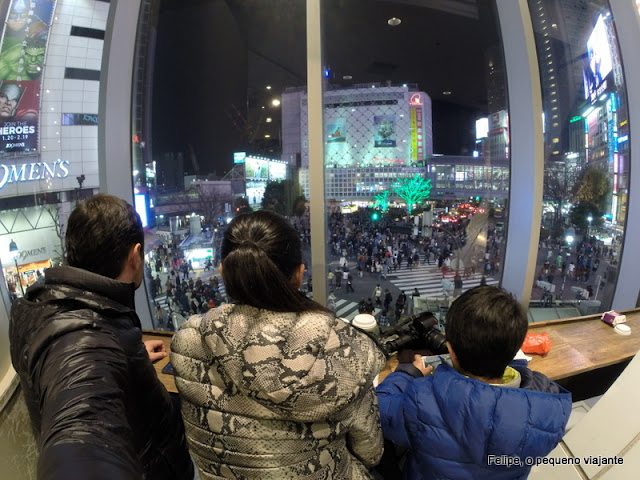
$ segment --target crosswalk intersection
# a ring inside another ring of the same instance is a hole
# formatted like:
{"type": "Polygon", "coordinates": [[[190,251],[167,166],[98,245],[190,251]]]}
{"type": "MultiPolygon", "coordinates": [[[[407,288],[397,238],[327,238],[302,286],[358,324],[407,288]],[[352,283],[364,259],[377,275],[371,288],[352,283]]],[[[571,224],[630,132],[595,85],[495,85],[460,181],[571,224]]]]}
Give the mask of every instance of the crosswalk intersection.
{"type": "MultiPolygon", "coordinates": [[[[421,264],[411,270],[405,267],[390,274],[388,280],[396,287],[410,296],[413,291],[417,287],[421,297],[440,297],[444,296],[442,282],[442,274],[437,265],[421,264]]],[[[463,292],[479,285],[482,277],[481,273],[476,273],[467,278],[463,278],[463,292]]],[[[486,277],[486,285],[498,285],[499,281],[491,277],[486,277]]],[[[450,271],[444,276],[452,283],[456,272],[450,271]]]]}
{"type": "MultiPolygon", "coordinates": [[[[358,302],[349,301],[344,299],[336,299],[336,305],[335,312],[337,317],[350,321],[358,314],[358,302]]],[[[382,310],[379,308],[375,308],[373,314],[375,316],[382,310]]]]}

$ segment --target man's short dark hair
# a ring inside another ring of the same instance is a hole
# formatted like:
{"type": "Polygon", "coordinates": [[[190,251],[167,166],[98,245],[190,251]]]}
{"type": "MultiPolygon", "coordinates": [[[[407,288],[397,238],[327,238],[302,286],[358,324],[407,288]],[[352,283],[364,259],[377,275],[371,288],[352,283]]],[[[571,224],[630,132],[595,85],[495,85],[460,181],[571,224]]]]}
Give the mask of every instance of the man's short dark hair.
{"type": "Polygon", "coordinates": [[[465,292],[453,302],[447,313],[446,322],[446,336],[457,357],[461,369],[475,376],[486,378],[502,378],[505,368],[511,361],[523,343],[528,327],[527,315],[517,300],[506,290],[492,286],[479,286],[465,292]]]}
{"type": "Polygon", "coordinates": [[[111,278],[115,278],[119,276],[123,269],[131,247],[139,243],[143,246],[141,253],[143,254],[144,244],[144,232],[139,216],[133,207],[125,201],[115,196],[104,194],[98,194],[79,204],[70,215],[67,227],[66,236],[67,261],[68,265],[90,271],[111,278]]]}

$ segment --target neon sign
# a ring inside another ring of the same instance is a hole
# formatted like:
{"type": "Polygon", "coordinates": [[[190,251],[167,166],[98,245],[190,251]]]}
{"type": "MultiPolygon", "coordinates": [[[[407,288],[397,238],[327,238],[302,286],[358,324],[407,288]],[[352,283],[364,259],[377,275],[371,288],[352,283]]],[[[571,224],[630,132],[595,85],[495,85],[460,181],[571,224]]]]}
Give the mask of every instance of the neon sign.
{"type": "Polygon", "coordinates": [[[420,93],[414,93],[411,97],[409,103],[411,105],[419,105],[419,106],[423,105],[423,104],[420,93]]]}

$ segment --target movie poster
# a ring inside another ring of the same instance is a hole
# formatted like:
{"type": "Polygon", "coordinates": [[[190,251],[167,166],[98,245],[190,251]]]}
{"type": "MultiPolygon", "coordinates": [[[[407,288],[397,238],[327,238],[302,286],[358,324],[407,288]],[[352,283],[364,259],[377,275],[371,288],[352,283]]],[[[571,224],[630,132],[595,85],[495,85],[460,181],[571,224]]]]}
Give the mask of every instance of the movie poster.
{"type": "Polygon", "coordinates": [[[55,0],[12,0],[7,19],[5,31],[0,50],[0,80],[13,80],[17,81],[40,80],[44,63],[45,51],[55,0]]]}
{"type": "Polygon", "coordinates": [[[0,153],[17,152],[37,152],[38,126],[38,116],[40,81],[13,81],[5,80],[0,83],[0,153]]]}
{"type": "Polygon", "coordinates": [[[396,127],[395,115],[382,115],[380,116],[374,116],[374,135],[375,147],[396,147],[396,138],[395,125],[396,127]]]}
{"type": "Polygon", "coordinates": [[[342,143],[346,142],[346,120],[342,118],[328,120],[327,129],[327,143],[342,143]]]}
{"type": "Polygon", "coordinates": [[[13,152],[37,152],[39,97],[47,40],[55,2],[54,0],[12,0],[9,9],[0,50],[0,153],[13,152]]]}

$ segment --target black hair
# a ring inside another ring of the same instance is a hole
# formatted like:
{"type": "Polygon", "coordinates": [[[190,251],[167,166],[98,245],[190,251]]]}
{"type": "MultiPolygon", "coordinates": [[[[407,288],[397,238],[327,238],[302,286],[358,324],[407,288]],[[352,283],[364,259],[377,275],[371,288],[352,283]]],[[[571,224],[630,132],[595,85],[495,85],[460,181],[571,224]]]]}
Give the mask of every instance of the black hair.
{"type": "Polygon", "coordinates": [[[453,302],[446,315],[446,336],[457,357],[460,368],[466,372],[475,376],[486,378],[501,378],[507,365],[511,362],[524,340],[528,327],[527,315],[517,300],[504,289],[492,286],[479,286],[465,292],[453,302]]]}
{"type": "MultiPolygon", "coordinates": [[[[144,232],[139,216],[133,207],[125,201],[112,195],[98,194],[79,204],[69,217],[66,234],[67,265],[90,271],[111,278],[117,278],[123,269],[131,248],[139,243],[144,247],[144,232]]],[[[141,256],[145,253],[141,247],[141,256]]]]}
{"type": "Polygon", "coordinates": [[[302,263],[302,243],[298,234],[286,219],[272,212],[266,211],[257,211],[236,216],[225,232],[221,246],[222,274],[227,293],[235,302],[279,312],[303,312],[312,310],[332,312],[309,298],[292,285],[293,276],[302,263]]]}

